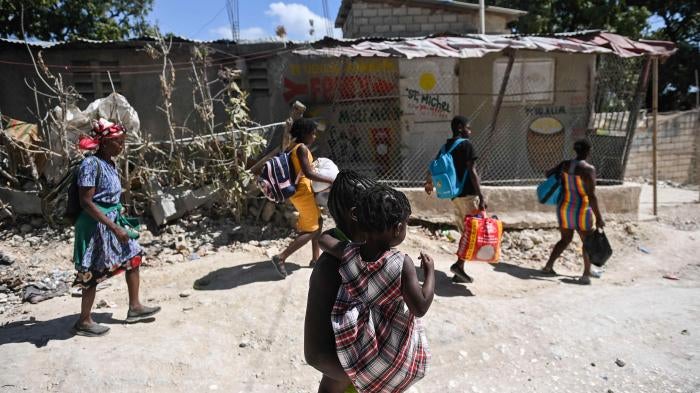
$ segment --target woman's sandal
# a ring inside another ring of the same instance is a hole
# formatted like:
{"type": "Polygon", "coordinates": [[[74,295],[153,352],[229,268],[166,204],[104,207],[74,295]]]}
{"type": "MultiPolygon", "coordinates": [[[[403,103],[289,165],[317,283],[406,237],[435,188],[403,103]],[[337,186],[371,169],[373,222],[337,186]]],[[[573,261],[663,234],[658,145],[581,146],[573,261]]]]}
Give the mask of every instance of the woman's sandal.
{"type": "Polygon", "coordinates": [[[271,261],[277,272],[283,279],[287,277],[287,272],[283,262],[281,262],[280,257],[276,255],[271,258],[271,261]]]}
{"type": "Polygon", "coordinates": [[[554,269],[552,268],[548,269],[546,268],[542,268],[541,270],[544,274],[556,276],[558,275],[554,269]]]}

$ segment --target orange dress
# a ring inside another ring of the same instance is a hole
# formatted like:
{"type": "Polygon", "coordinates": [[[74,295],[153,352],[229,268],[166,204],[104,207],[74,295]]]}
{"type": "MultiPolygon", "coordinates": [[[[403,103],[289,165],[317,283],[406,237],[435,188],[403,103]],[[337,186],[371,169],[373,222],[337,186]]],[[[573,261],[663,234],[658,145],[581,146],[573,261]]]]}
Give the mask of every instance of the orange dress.
{"type": "MultiPolygon", "coordinates": [[[[292,147],[291,154],[291,161],[296,174],[300,174],[296,193],[290,199],[290,201],[298,212],[299,216],[297,224],[297,230],[302,233],[307,232],[314,232],[319,229],[320,213],[311,185],[311,180],[304,176],[301,170],[301,166],[297,151],[301,144],[297,143],[292,147]]],[[[313,162],[313,156],[307,147],[307,157],[309,163],[313,162]]]]}

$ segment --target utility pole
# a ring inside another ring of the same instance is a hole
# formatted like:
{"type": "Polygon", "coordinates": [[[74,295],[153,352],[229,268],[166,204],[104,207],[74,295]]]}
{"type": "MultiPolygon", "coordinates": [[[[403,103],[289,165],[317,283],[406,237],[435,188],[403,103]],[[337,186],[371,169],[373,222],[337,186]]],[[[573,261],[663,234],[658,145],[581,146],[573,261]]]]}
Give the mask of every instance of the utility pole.
{"type": "Polygon", "coordinates": [[[653,81],[652,90],[653,100],[652,104],[653,116],[652,150],[652,163],[653,171],[652,175],[653,179],[653,212],[654,216],[658,216],[658,201],[657,168],[657,128],[658,106],[658,69],[659,57],[654,55],[653,60],[653,81]]]}
{"type": "Polygon", "coordinates": [[[486,34],[485,29],[485,0],[479,0],[479,21],[480,25],[479,32],[481,34],[486,34]]]}

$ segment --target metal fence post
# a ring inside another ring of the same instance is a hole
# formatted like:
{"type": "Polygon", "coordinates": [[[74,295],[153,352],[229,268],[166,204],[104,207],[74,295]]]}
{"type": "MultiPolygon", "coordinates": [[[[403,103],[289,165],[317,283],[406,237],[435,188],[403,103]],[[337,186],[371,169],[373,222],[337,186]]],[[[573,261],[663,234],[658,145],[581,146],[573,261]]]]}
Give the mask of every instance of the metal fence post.
{"type": "Polygon", "coordinates": [[[657,168],[657,132],[658,98],[658,56],[653,56],[653,81],[652,94],[653,104],[652,102],[653,118],[652,153],[653,179],[653,213],[656,217],[658,213],[658,201],[657,168]]]}

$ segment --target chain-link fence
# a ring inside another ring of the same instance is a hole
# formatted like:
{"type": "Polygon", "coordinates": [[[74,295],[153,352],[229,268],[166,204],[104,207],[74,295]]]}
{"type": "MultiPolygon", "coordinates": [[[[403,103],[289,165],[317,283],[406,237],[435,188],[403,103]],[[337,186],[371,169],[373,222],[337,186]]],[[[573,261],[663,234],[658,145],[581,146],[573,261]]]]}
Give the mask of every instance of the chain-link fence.
{"type": "Polygon", "coordinates": [[[503,185],[532,184],[542,179],[545,171],[573,155],[572,146],[575,140],[587,137],[593,145],[591,161],[597,167],[599,179],[604,183],[622,182],[626,158],[646,89],[648,70],[647,58],[624,59],[613,55],[571,54],[517,51],[511,56],[489,55],[482,58],[458,59],[428,58],[415,59],[317,58],[317,78],[308,80],[312,116],[323,119],[327,128],[321,139],[320,154],[327,155],[342,168],[351,169],[396,186],[421,186],[426,178],[428,165],[451,134],[450,121],[458,113],[472,119],[472,140],[478,154],[477,167],[484,184],[503,185]]]}

